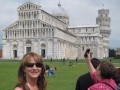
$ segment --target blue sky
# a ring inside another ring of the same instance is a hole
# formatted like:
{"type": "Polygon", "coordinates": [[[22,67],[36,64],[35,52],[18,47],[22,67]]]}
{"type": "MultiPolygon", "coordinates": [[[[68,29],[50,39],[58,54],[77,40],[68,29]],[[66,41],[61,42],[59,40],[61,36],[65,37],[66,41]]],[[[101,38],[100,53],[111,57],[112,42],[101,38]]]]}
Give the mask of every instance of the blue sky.
{"type": "Polygon", "coordinates": [[[18,19],[17,12],[17,8],[18,6],[23,4],[24,2],[31,1],[36,4],[40,5],[42,9],[49,13],[52,13],[57,7],[57,5],[59,2],[60,1],[62,6],[66,11],[68,14],[70,18],[70,25],[93,24],[97,23],[96,22],[96,18],[98,14],[98,9],[104,8],[103,7],[103,3],[105,9],[109,9],[110,11],[111,23],[111,30],[110,41],[110,45],[109,43],[110,48],[120,48],[120,37],[119,39],[120,31],[120,5],[117,4],[120,4],[120,0],[4,0],[0,0],[0,9],[1,7],[0,16],[0,44],[2,44],[2,30],[3,30],[8,26],[14,22],[18,19]]]}

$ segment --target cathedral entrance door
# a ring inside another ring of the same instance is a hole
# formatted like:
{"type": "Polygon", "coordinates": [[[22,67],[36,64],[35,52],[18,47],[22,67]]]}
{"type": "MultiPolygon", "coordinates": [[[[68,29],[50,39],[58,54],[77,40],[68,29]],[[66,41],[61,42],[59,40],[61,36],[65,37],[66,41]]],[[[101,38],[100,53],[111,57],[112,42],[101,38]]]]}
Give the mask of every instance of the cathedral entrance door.
{"type": "Polygon", "coordinates": [[[45,49],[41,49],[41,55],[44,59],[45,57],[45,49]]]}
{"type": "Polygon", "coordinates": [[[13,58],[17,58],[17,50],[13,50],[13,58]]]}
{"type": "Polygon", "coordinates": [[[26,53],[27,53],[31,52],[31,47],[26,47],[26,53]]]}

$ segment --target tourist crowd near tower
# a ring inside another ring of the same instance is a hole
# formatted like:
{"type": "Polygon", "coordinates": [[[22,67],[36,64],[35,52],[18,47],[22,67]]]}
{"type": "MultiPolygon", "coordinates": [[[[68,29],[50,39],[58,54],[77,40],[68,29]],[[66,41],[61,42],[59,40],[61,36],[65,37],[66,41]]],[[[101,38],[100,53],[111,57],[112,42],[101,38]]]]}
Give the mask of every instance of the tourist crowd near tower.
{"type": "Polygon", "coordinates": [[[109,16],[109,10],[104,8],[99,10],[98,11],[98,16],[96,19],[96,24],[94,25],[84,25],[70,26],[69,23],[69,17],[65,10],[62,8],[61,3],[58,4],[58,8],[51,14],[41,9],[41,6],[37,5],[30,1],[25,3],[17,8],[18,14],[18,20],[3,30],[3,40],[2,38],[3,46],[3,58],[8,59],[14,58],[18,59],[22,59],[23,55],[29,52],[35,52],[41,55],[43,58],[48,59],[52,58],[55,59],[67,58],[71,59],[80,58],[84,58],[84,54],[87,48],[90,48],[92,56],[100,59],[108,57],[109,48],[108,43],[109,45],[109,37],[111,33],[110,25],[111,19],[109,16]]]}

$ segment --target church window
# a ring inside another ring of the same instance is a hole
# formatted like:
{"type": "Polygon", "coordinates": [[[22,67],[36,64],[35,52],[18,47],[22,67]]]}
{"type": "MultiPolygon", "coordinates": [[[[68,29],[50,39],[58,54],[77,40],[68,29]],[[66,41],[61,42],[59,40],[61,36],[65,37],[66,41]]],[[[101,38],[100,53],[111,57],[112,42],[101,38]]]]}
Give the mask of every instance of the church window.
{"type": "Polygon", "coordinates": [[[94,31],[95,27],[94,29],[93,27],[93,33],[94,31]]]}
{"type": "Polygon", "coordinates": [[[24,38],[24,32],[22,30],[23,36],[24,38]]]}
{"type": "Polygon", "coordinates": [[[24,27],[24,22],[23,24],[23,29],[24,27]]]}
{"type": "Polygon", "coordinates": [[[7,31],[6,33],[6,40],[7,38],[7,31]]]}
{"type": "Polygon", "coordinates": [[[33,36],[35,36],[35,31],[33,31],[33,36]]]}
{"type": "Polygon", "coordinates": [[[23,13],[21,13],[21,17],[23,20],[23,13]]]}
{"type": "Polygon", "coordinates": [[[20,14],[19,12],[19,16],[20,18],[20,14]]]}
{"type": "Polygon", "coordinates": [[[95,40],[94,36],[93,38],[93,42],[95,40]]]}
{"type": "Polygon", "coordinates": [[[31,40],[27,40],[26,43],[27,44],[32,44],[31,40]]]}
{"type": "Polygon", "coordinates": [[[29,30],[27,31],[28,33],[28,37],[29,35],[29,30]]]}
{"type": "Polygon", "coordinates": [[[44,27],[47,25],[43,24],[43,28],[44,27]]]}
{"type": "Polygon", "coordinates": [[[24,20],[25,18],[25,11],[24,13],[24,20]]]}
{"type": "Polygon", "coordinates": [[[36,18],[36,13],[34,11],[34,18],[36,18]]]}
{"type": "Polygon", "coordinates": [[[29,27],[29,20],[27,23],[28,29],[29,27]]]}
{"type": "Polygon", "coordinates": [[[33,23],[33,28],[35,25],[34,24],[34,20],[33,23]]]}
{"type": "Polygon", "coordinates": [[[45,44],[42,44],[41,47],[44,48],[45,48],[45,44]]]}
{"type": "Polygon", "coordinates": [[[86,31],[87,33],[87,29],[86,27],[86,31]]]}
{"type": "Polygon", "coordinates": [[[41,47],[42,48],[41,51],[41,55],[43,58],[47,55],[45,55],[46,51],[45,53],[45,46],[46,48],[45,44],[42,44],[41,47]]]}
{"type": "Polygon", "coordinates": [[[15,38],[16,36],[16,30],[15,32],[15,38]]]}
{"type": "Polygon", "coordinates": [[[14,45],[13,46],[14,49],[18,47],[17,46],[16,44],[14,45]]]}
{"type": "Polygon", "coordinates": [[[30,8],[30,3],[29,5],[29,10],[30,8]]]}
{"type": "Polygon", "coordinates": [[[28,12],[28,17],[30,20],[30,12],[28,12]]]}
{"type": "Polygon", "coordinates": [[[36,20],[36,26],[38,24],[36,20]]]}
{"type": "Polygon", "coordinates": [[[26,4],[24,8],[26,9],[26,4]]]}
{"type": "Polygon", "coordinates": [[[28,3],[27,5],[27,10],[28,8],[28,3]]]}
{"type": "Polygon", "coordinates": [[[26,53],[27,53],[31,52],[31,47],[26,47],[26,53]]]}

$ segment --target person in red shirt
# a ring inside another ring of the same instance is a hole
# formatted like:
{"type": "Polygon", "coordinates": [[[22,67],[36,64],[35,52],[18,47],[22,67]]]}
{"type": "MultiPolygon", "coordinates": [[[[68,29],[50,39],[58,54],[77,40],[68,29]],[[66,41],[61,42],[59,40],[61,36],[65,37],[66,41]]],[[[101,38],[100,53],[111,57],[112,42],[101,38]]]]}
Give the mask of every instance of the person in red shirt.
{"type": "Polygon", "coordinates": [[[86,63],[89,69],[91,76],[95,83],[95,84],[89,87],[88,90],[117,90],[117,86],[114,80],[112,79],[113,75],[115,72],[116,67],[111,63],[106,61],[101,61],[99,67],[98,65],[97,69],[94,68],[91,62],[90,50],[86,50],[87,52],[85,54],[86,63]]]}

